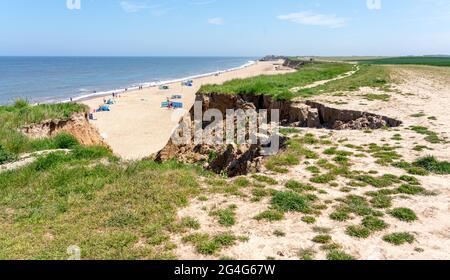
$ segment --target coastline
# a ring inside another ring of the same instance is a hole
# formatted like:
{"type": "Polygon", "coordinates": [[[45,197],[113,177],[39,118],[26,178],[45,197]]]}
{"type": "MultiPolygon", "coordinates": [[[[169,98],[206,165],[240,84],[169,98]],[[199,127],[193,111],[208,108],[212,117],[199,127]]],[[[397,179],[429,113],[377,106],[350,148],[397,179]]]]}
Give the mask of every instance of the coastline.
{"type": "MultiPolygon", "coordinates": [[[[90,99],[101,97],[109,96],[113,94],[113,93],[118,94],[128,93],[134,91],[139,90],[140,87],[147,88],[157,87],[163,85],[170,85],[176,83],[180,83],[184,81],[197,79],[216,75],[230,72],[246,68],[257,63],[257,60],[251,60],[242,65],[239,66],[213,72],[206,73],[200,74],[168,80],[153,82],[146,82],[131,86],[127,88],[121,88],[104,91],[85,94],[79,95],[72,98],[73,102],[81,102],[86,101],[90,99]]],[[[64,103],[71,102],[71,99],[66,99],[62,100],[56,101],[49,103],[64,103]]]]}
{"type": "MultiPolygon", "coordinates": [[[[182,117],[187,113],[194,104],[196,94],[202,85],[209,84],[221,84],[232,79],[247,78],[262,75],[270,75],[288,73],[296,70],[278,70],[277,65],[282,61],[275,61],[265,62],[260,61],[245,65],[238,68],[207,75],[201,75],[194,78],[192,87],[181,86],[181,82],[187,79],[162,84],[169,86],[168,90],[162,90],[157,86],[145,87],[140,90],[129,89],[126,93],[119,93],[119,97],[114,99],[114,104],[110,106],[111,112],[94,112],[94,118],[91,122],[97,129],[105,142],[109,145],[115,154],[125,160],[138,160],[153,155],[164,148],[182,117]],[[161,108],[161,104],[173,95],[182,95],[177,101],[183,104],[183,109],[170,110],[166,108],[161,108]]],[[[88,106],[92,111],[104,104],[105,95],[91,97],[77,102],[88,106]]]]}

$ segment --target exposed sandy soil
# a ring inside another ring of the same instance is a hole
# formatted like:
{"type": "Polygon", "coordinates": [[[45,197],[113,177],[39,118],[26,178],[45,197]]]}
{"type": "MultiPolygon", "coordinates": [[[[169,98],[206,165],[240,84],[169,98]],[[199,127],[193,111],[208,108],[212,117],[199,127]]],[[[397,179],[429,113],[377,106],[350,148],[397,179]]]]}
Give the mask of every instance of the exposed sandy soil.
{"type": "MultiPolygon", "coordinates": [[[[148,157],[164,148],[182,117],[193,106],[195,99],[195,94],[203,84],[220,84],[226,81],[238,78],[247,78],[260,75],[269,75],[293,72],[293,69],[275,69],[282,61],[275,62],[259,62],[244,69],[223,73],[218,76],[211,76],[194,79],[194,87],[182,87],[180,83],[169,84],[170,90],[160,90],[156,87],[148,88],[138,91],[129,92],[116,99],[117,103],[111,106],[111,112],[95,113],[95,121],[91,122],[99,131],[105,141],[112,149],[115,154],[126,160],[136,160],[148,157]],[[161,108],[161,103],[165,102],[167,98],[176,94],[182,95],[183,98],[176,101],[184,103],[184,108],[175,111],[161,108]]],[[[94,110],[103,102],[103,97],[99,97],[82,102],[94,110]]]]}
{"type": "MultiPolygon", "coordinates": [[[[199,220],[202,229],[193,232],[214,234],[226,232],[248,237],[248,242],[237,242],[234,246],[223,249],[215,255],[207,256],[198,253],[192,245],[183,243],[180,239],[188,234],[171,236],[176,245],[175,254],[181,259],[217,259],[225,256],[237,259],[264,259],[269,258],[298,260],[300,250],[312,249],[316,252],[315,259],[326,259],[326,251],[320,249],[320,245],[311,241],[318,233],[314,231],[314,227],[325,227],[329,229],[334,242],[341,245],[342,250],[359,259],[450,259],[450,176],[432,174],[428,176],[417,176],[423,188],[435,195],[394,195],[391,208],[406,207],[411,209],[418,215],[418,220],[410,223],[400,221],[386,213],[382,219],[391,226],[387,229],[374,233],[365,239],[351,237],[345,233],[347,226],[360,224],[362,218],[353,214],[349,221],[339,222],[330,219],[329,215],[339,203],[335,200],[351,194],[364,196],[366,192],[380,190],[370,186],[350,189],[350,193],[343,192],[341,187],[348,187],[349,180],[340,177],[336,180],[337,186],[314,184],[309,181],[312,174],[304,169],[309,165],[302,164],[290,168],[288,174],[278,174],[267,171],[263,173],[277,180],[277,186],[265,186],[278,190],[286,190],[283,184],[292,179],[315,186],[326,193],[314,193],[322,201],[332,201],[322,213],[316,216],[316,224],[309,225],[301,221],[305,214],[295,213],[287,213],[284,219],[276,222],[256,221],[253,217],[270,207],[270,198],[265,198],[259,202],[251,202],[251,187],[242,190],[246,197],[221,194],[209,194],[207,200],[194,199],[189,206],[179,211],[179,217],[193,217],[199,220]],[[215,217],[208,215],[212,209],[222,209],[234,204],[236,207],[236,224],[228,228],[221,226],[215,217]],[[411,244],[396,246],[382,240],[382,236],[396,232],[409,232],[417,239],[411,244]],[[287,234],[283,237],[274,236],[274,230],[280,230],[287,234]]],[[[351,144],[357,146],[373,143],[380,145],[387,144],[399,147],[396,151],[403,156],[403,160],[411,162],[422,156],[434,155],[440,160],[450,161],[450,145],[447,138],[450,132],[450,115],[448,111],[450,103],[450,68],[440,68],[421,66],[391,66],[395,79],[394,92],[387,92],[391,96],[390,101],[369,101],[360,96],[369,93],[384,93],[373,89],[365,88],[344,96],[322,95],[315,99],[336,108],[360,110],[384,115],[402,120],[404,124],[400,128],[374,131],[369,134],[363,131],[337,131],[310,129],[302,129],[300,134],[311,133],[317,137],[325,136],[334,143],[339,145],[339,149],[359,153],[344,145],[351,144]],[[424,140],[424,136],[408,129],[412,125],[424,126],[437,133],[444,142],[437,144],[432,144],[424,140]],[[413,151],[415,145],[425,145],[433,150],[413,151]],[[391,140],[395,134],[400,134],[403,140],[391,140]],[[411,115],[423,112],[421,117],[411,115]],[[347,104],[336,105],[339,101],[347,104]]],[[[406,171],[395,167],[378,165],[375,158],[367,154],[363,157],[351,156],[352,170],[377,171],[379,176],[384,174],[405,175],[406,171]]],[[[307,146],[331,162],[332,157],[323,155],[323,150],[327,148],[319,145],[307,146]]]]}

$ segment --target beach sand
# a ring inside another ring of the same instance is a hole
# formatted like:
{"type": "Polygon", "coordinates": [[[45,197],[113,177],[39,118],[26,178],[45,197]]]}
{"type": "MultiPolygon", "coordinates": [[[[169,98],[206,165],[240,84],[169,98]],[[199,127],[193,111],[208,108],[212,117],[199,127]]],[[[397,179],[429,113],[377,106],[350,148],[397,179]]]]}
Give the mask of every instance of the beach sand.
{"type": "MultiPolygon", "coordinates": [[[[213,75],[194,79],[193,87],[182,87],[180,82],[169,84],[170,90],[161,90],[157,87],[146,88],[121,94],[120,98],[116,98],[116,104],[112,105],[110,112],[94,113],[95,120],[91,122],[99,131],[105,141],[112,149],[115,154],[126,160],[138,160],[159,152],[166,144],[184,114],[188,112],[195,102],[195,95],[202,85],[209,84],[220,84],[226,81],[238,78],[245,78],[263,75],[284,74],[295,70],[289,69],[276,70],[276,66],[283,61],[258,62],[245,68],[223,73],[217,76],[213,75]],[[178,101],[184,103],[184,108],[176,110],[161,108],[161,103],[174,94],[182,95],[182,99],[178,101]]],[[[111,97],[97,97],[80,102],[89,106],[93,110],[103,103],[104,98],[108,99],[111,97]]]]}

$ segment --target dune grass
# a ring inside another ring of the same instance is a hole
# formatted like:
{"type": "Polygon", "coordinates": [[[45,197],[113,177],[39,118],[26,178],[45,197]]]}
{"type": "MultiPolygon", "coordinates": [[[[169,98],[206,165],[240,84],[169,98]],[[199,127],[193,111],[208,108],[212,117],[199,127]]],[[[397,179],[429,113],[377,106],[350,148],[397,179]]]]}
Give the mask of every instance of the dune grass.
{"type": "Polygon", "coordinates": [[[318,81],[331,79],[352,70],[353,65],[342,63],[316,63],[306,65],[298,71],[294,73],[275,75],[268,76],[264,75],[252,78],[244,79],[237,79],[226,82],[222,85],[206,85],[201,88],[199,93],[204,94],[210,93],[233,94],[266,95],[270,96],[278,100],[291,100],[294,96],[290,89],[307,85],[318,81]]]}

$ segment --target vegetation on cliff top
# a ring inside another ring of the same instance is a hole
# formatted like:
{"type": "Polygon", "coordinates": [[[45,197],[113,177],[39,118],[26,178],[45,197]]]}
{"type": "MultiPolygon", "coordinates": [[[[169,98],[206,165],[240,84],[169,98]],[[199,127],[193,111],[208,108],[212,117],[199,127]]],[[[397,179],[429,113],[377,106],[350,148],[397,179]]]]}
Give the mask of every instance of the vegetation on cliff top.
{"type": "MultiPolygon", "coordinates": [[[[66,119],[76,112],[85,112],[88,108],[82,104],[72,103],[47,104],[32,106],[23,100],[17,100],[13,106],[0,106],[0,154],[9,155],[8,157],[4,156],[0,156],[0,158],[5,159],[4,162],[22,153],[42,150],[47,149],[60,148],[57,143],[58,139],[52,139],[32,140],[26,137],[21,133],[17,129],[25,125],[39,123],[45,120],[52,119],[66,119]]],[[[0,159],[0,165],[2,162],[0,159]]]]}
{"type": "Polygon", "coordinates": [[[420,56],[417,57],[411,56],[407,57],[394,57],[390,58],[372,59],[358,61],[361,63],[366,64],[395,64],[420,65],[443,66],[450,66],[450,57],[446,57],[420,56]]]}
{"type": "Polygon", "coordinates": [[[199,93],[204,94],[210,93],[233,94],[266,95],[271,96],[278,100],[288,100],[294,98],[295,94],[290,91],[292,88],[305,86],[318,81],[331,79],[352,70],[353,65],[342,63],[314,63],[305,65],[298,71],[294,73],[275,75],[270,76],[264,75],[252,78],[244,79],[237,79],[226,82],[222,85],[206,85],[201,88],[199,93]]]}

